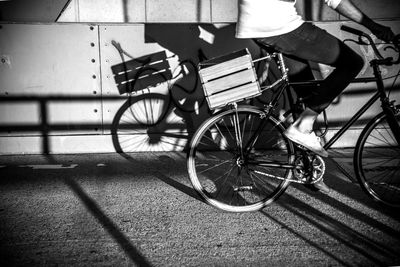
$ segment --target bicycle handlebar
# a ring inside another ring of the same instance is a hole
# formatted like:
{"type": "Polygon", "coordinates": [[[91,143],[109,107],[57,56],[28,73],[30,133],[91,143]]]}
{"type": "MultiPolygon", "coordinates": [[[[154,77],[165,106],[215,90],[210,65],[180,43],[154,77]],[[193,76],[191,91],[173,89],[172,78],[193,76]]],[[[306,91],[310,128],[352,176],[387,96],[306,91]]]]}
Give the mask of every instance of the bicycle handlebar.
{"type": "Polygon", "coordinates": [[[369,36],[365,33],[361,31],[350,27],[345,25],[342,25],[341,28],[341,30],[351,33],[352,33],[359,36],[366,36],[367,38],[371,37],[369,36]]]}
{"type": "Polygon", "coordinates": [[[345,25],[341,25],[341,30],[351,33],[358,36],[359,42],[359,43],[368,45],[372,45],[371,46],[374,52],[377,57],[376,63],[380,65],[388,65],[399,64],[400,62],[400,34],[396,35],[392,41],[392,43],[394,47],[389,47],[398,53],[398,57],[396,61],[391,57],[384,58],[377,48],[375,43],[369,35],[362,31],[345,25]],[[367,39],[369,43],[366,43],[363,39],[363,38],[367,39]]]}

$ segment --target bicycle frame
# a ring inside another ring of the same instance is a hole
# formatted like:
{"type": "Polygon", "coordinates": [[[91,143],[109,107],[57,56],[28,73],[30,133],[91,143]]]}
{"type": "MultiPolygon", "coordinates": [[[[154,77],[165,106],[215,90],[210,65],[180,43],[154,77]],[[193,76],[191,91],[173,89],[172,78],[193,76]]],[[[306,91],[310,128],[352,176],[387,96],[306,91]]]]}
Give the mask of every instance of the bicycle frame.
{"type": "MultiPolygon", "coordinates": [[[[325,149],[328,149],[365,113],[379,98],[382,103],[382,108],[385,113],[391,112],[392,116],[387,117],[395,120],[392,108],[387,95],[386,94],[380,69],[379,64],[373,60],[371,63],[375,77],[366,79],[368,82],[375,81],[377,86],[377,91],[347,122],[345,125],[340,128],[338,132],[334,134],[324,146],[325,149]]],[[[280,84],[278,91],[274,95],[271,101],[264,107],[265,111],[265,118],[266,118],[272,114],[279,100],[285,91],[290,89],[291,84],[288,78],[288,71],[285,66],[283,58],[281,54],[277,53],[278,59],[277,61],[283,77],[273,84],[265,88],[269,89],[280,84]]],[[[254,146],[265,126],[265,120],[259,125],[259,126],[250,139],[246,146],[242,148],[241,156],[247,154],[250,150],[250,148],[254,146]]],[[[260,165],[268,167],[278,167],[286,169],[295,169],[296,165],[281,164],[274,162],[268,162],[264,161],[260,165]]],[[[395,134],[398,142],[400,143],[400,127],[395,123],[391,123],[389,120],[389,125],[395,134]]],[[[289,96],[289,105],[294,107],[293,98],[289,96]]],[[[237,129],[237,134],[240,134],[240,129],[237,129]]],[[[302,83],[294,83],[298,85],[302,83]]],[[[239,122],[238,118],[235,119],[239,122]]]]}
{"type": "MultiPolygon", "coordinates": [[[[283,94],[289,87],[288,70],[286,67],[283,57],[282,53],[273,53],[269,58],[278,58],[277,60],[278,66],[280,70],[282,75],[280,79],[268,86],[262,88],[263,91],[273,88],[280,85],[278,92],[274,96],[269,104],[265,108],[265,118],[271,115],[273,111],[279,100],[283,94]]],[[[264,119],[250,139],[248,143],[242,150],[242,155],[248,153],[250,149],[254,146],[257,141],[259,136],[264,128],[266,122],[264,119]]],[[[234,106],[235,109],[238,106],[234,106]]],[[[238,117],[236,120],[238,121],[238,117]]]]}
{"type": "MultiPolygon", "coordinates": [[[[353,116],[345,125],[341,127],[339,131],[324,145],[324,149],[328,149],[348,130],[379,98],[382,103],[382,108],[385,113],[392,112],[390,106],[389,100],[386,94],[381,73],[379,65],[375,60],[371,61],[371,65],[373,68],[375,79],[377,86],[377,91],[353,116]]],[[[397,142],[400,143],[400,130],[398,125],[389,121],[389,125],[395,135],[397,142]]],[[[392,116],[387,116],[394,119],[394,114],[392,113],[392,116]]]]}
{"type": "MultiPolygon", "coordinates": [[[[265,80],[265,74],[269,66],[262,69],[263,73],[262,77],[252,76],[252,83],[257,82],[257,94],[239,90],[242,94],[237,99],[230,98],[228,93],[221,98],[219,104],[224,108],[205,121],[195,133],[190,143],[187,161],[188,173],[193,187],[207,203],[220,209],[233,212],[255,211],[261,209],[275,201],[286,189],[291,182],[302,184],[316,184],[323,179],[326,169],[325,161],[322,157],[291,141],[285,136],[286,127],[292,120],[296,121],[305,108],[305,102],[289,90],[297,83],[289,83],[288,74],[282,54],[266,46],[267,59],[273,58],[279,69],[276,81],[267,86],[260,87],[260,79],[265,80]],[[238,106],[237,102],[258,96],[262,91],[272,89],[267,102],[259,98],[263,106],[247,105],[238,106]],[[289,107],[284,103],[285,112],[282,116],[277,113],[281,111],[282,96],[286,92],[288,97],[289,107]]],[[[369,94],[370,99],[341,127],[325,145],[327,150],[379,99],[383,111],[371,118],[362,131],[356,144],[353,161],[356,178],[364,191],[375,200],[390,207],[400,207],[400,198],[397,194],[398,190],[398,177],[400,128],[397,121],[400,110],[400,105],[395,105],[389,99],[389,92],[386,92],[379,66],[399,64],[400,60],[379,56],[377,60],[370,61],[375,78],[359,79],[355,81],[372,82],[376,83],[376,91],[369,94]]],[[[320,136],[324,136],[328,129],[328,123],[324,113],[325,129],[320,136]]],[[[316,85],[322,81],[308,81],[298,84],[316,85]]],[[[215,110],[214,105],[209,105],[211,110],[215,110]]],[[[393,48],[396,52],[400,50],[396,44],[397,49],[393,48]]]]}

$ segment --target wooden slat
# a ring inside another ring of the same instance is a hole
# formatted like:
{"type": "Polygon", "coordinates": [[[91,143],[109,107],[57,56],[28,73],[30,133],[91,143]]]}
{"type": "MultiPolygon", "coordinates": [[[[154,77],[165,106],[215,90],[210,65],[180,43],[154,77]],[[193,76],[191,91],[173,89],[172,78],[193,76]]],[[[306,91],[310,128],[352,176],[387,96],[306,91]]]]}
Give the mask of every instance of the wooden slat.
{"type": "Polygon", "coordinates": [[[203,83],[204,83],[222,76],[229,75],[227,74],[232,73],[245,69],[252,68],[252,62],[250,57],[248,56],[244,56],[239,58],[238,58],[221,63],[204,69],[200,69],[200,71],[199,72],[202,78],[203,83]]]}
{"type": "Polygon", "coordinates": [[[242,85],[247,83],[256,81],[256,77],[255,77],[253,69],[248,69],[243,71],[215,80],[205,83],[203,85],[207,95],[211,95],[217,93],[221,91],[224,91],[230,88],[242,85]]]}
{"type": "Polygon", "coordinates": [[[218,64],[246,55],[248,55],[250,54],[247,48],[246,49],[242,49],[237,51],[231,52],[231,53],[216,57],[212,58],[202,62],[199,64],[201,68],[205,68],[218,64]]]}
{"type": "Polygon", "coordinates": [[[255,83],[248,84],[229,90],[212,95],[207,97],[208,102],[211,109],[217,108],[223,106],[224,106],[229,103],[236,102],[240,100],[256,96],[261,94],[260,88],[258,82],[253,82],[255,83]]]}

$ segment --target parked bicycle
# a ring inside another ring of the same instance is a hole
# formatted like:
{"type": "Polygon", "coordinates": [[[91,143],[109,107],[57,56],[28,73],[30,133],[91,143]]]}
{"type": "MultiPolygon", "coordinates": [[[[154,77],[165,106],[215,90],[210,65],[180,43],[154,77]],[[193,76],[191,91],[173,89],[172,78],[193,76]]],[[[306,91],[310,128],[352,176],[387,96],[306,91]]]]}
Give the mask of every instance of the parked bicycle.
{"type": "MultiPolygon", "coordinates": [[[[204,90],[210,109],[217,111],[199,127],[190,142],[187,160],[188,173],[193,187],[208,204],[225,211],[236,212],[256,211],[270,204],[282,194],[291,182],[303,184],[314,184],[324,177],[325,169],[324,159],[287,139],[283,134],[285,130],[285,120],[278,116],[278,103],[284,93],[291,85],[288,78],[288,71],[281,53],[269,51],[266,57],[253,61],[247,50],[243,50],[228,55],[203,62],[198,67],[204,90]],[[275,60],[280,69],[281,77],[271,85],[260,87],[254,69],[254,62],[259,60],[275,60]],[[251,105],[237,105],[241,101],[259,96],[262,92],[274,89],[274,93],[269,103],[262,108],[251,105]]],[[[370,36],[363,32],[343,25],[341,29],[357,35],[360,43],[372,46],[377,58],[370,61],[376,83],[376,92],[354,116],[325,144],[324,148],[329,149],[377,100],[381,102],[382,112],[370,120],[362,131],[356,144],[353,161],[356,177],[363,190],[375,201],[391,207],[400,207],[400,106],[390,99],[390,88],[385,88],[381,74],[380,65],[391,66],[400,62],[400,58],[382,57],[370,36]]],[[[399,35],[391,49],[399,53],[399,35]]],[[[296,113],[292,110],[286,113],[296,113]]]]}

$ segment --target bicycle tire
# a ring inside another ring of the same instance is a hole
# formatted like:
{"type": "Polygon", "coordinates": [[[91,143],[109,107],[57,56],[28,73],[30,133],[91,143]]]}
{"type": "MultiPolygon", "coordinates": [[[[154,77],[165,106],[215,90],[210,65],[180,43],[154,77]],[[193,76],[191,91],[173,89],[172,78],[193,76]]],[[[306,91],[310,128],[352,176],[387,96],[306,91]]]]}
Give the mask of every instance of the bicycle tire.
{"type": "MultiPolygon", "coordinates": [[[[354,167],[357,179],[363,190],[375,201],[386,206],[396,208],[400,208],[400,145],[397,141],[387,122],[387,115],[383,112],[372,119],[363,130],[357,142],[354,155],[354,167]]],[[[400,114],[398,111],[395,115],[397,121],[400,126],[400,114]]]]}
{"type": "Polygon", "coordinates": [[[257,162],[261,160],[270,160],[291,165],[294,161],[294,147],[291,141],[285,138],[283,134],[285,128],[279,120],[273,116],[265,117],[265,112],[258,108],[250,106],[241,106],[236,109],[223,111],[206,120],[198,129],[192,138],[189,148],[187,162],[188,173],[193,187],[205,202],[221,210],[232,212],[246,212],[259,210],[270,204],[282,194],[289,184],[289,180],[292,176],[292,169],[287,169],[258,166],[257,162]],[[250,148],[239,165],[240,145],[245,146],[263,119],[266,124],[254,145],[250,148]],[[240,134],[242,142],[237,142],[233,123],[236,113],[240,122],[240,134]]]}
{"type": "Polygon", "coordinates": [[[162,125],[166,120],[166,118],[170,111],[170,96],[157,93],[146,93],[141,95],[130,96],[127,101],[123,104],[117,112],[113,120],[111,127],[111,133],[112,139],[116,152],[121,153],[128,153],[147,150],[154,151],[166,149],[170,146],[171,142],[177,142],[176,138],[169,136],[158,136],[157,134],[160,130],[162,125]]]}

